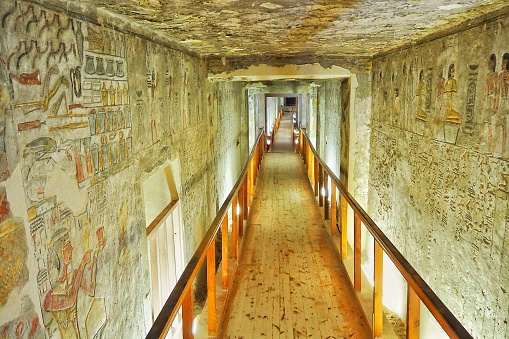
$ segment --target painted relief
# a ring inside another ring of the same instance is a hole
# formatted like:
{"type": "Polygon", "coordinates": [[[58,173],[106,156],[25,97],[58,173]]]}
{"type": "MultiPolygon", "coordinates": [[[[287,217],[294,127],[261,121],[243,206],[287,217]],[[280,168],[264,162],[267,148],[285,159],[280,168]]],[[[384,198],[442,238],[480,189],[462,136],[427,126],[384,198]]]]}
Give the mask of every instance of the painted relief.
{"type": "Polygon", "coordinates": [[[98,257],[106,242],[104,234],[104,227],[96,228],[95,235],[91,234],[92,221],[97,222],[90,212],[75,216],[71,210],[64,205],[58,203],[54,197],[45,200],[36,208],[32,208],[29,212],[31,237],[35,251],[35,256],[39,270],[37,277],[42,307],[44,311],[43,318],[47,333],[51,336],[58,332],[62,338],[76,338],[85,337],[85,333],[92,333],[98,336],[106,324],[106,312],[105,307],[97,308],[97,304],[104,304],[104,299],[95,297],[95,288],[98,269],[98,257]],[[83,318],[77,314],[86,314],[84,323],[78,323],[78,319],[83,318]],[[77,257],[76,252],[80,253],[84,251],[83,256],[77,257]],[[98,319],[102,319],[101,325],[97,326],[98,319]],[[87,298],[78,303],[78,298],[87,298]],[[77,243],[70,239],[80,239],[77,243]],[[77,251],[73,248],[79,245],[77,251]]]}
{"type": "Polygon", "coordinates": [[[495,143],[495,136],[496,126],[499,125],[498,117],[499,93],[499,85],[498,74],[496,71],[496,67],[497,63],[495,54],[491,54],[489,61],[489,70],[485,77],[484,90],[482,102],[482,109],[483,125],[481,131],[481,144],[486,146],[486,153],[493,154],[495,143]]]}
{"type": "Polygon", "coordinates": [[[457,109],[456,98],[458,90],[458,86],[457,81],[455,78],[455,64],[453,63],[448,66],[447,80],[444,87],[444,98],[445,120],[444,131],[445,141],[455,144],[456,143],[459,131],[459,125],[461,121],[461,114],[457,109]]]}
{"type": "MultiPolygon", "coordinates": [[[[195,220],[204,227],[218,201],[217,189],[227,181],[216,178],[218,162],[234,169],[239,158],[224,155],[243,137],[239,112],[244,108],[239,85],[229,83],[220,109],[215,91],[220,85],[206,82],[206,66],[201,60],[111,28],[108,16],[101,12],[96,19],[105,25],[98,26],[25,1],[5,1],[0,3],[0,18],[2,29],[0,50],[0,183],[15,173],[18,196],[26,205],[25,223],[13,226],[8,205],[0,187],[0,255],[8,260],[0,260],[0,314],[0,338],[68,338],[139,337],[145,333],[145,314],[149,283],[143,223],[144,218],[139,189],[140,168],[150,170],[167,159],[181,158],[182,201],[200,201],[182,206],[185,225],[195,220]],[[10,302],[20,302],[23,297],[17,294],[29,284],[35,286],[33,306],[23,308],[18,316],[7,309],[10,302]],[[11,171],[18,164],[7,162],[14,153],[20,164],[16,172],[11,171]],[[30,263],[30,274],[16,263],[30,263]],[[210,134],[211,129],[224,132],[210,134]],[[2,319],[6,313],[11,319],[2,319]]],[[[187,232],[186,255],[191,255],[198,233],[187,232]]]]}
{"type": "Polygon", "coordinates": [[[501,157],[505,160],[509,160],[509,156],[507,132],[507,128],[508,122],[507,118],[509,115],[509,99],[508,95],[509,91],[509,53],[507,52],[503,54],[501,64],[501,71],[499,75],[499,88],[500,92],[499,107],[499,112],[498,125],[496,131],[497,136],[499,136],[496,143],[501,144],[501,157]]]}
{"type": "MultiPolygon", "coordinates": [[[[341,110],[340,133],[341,140],[340,145],[341,145],[340,160],[340,165],[341,179],[347,182],[345,175],[348,175],[349,161],[349,157],[350,133],[350,98],[351,94],[350,89],[351,88],[350,79],[342,81],[340,87],[340,91],[341,99],[340,97],[341,110]]],[[[396,101],[395,105],[395,111],[396,117],[400,117],[397,111],[396,101]]],[[[396,99],[398,94],[398,89],[396,89],[395,93],[396,99]]]]}
{"type": "Polygon", "coordinates": [[[478,65],[469,65],[469,70],[467,96],[467,100],[465,114],[465,123],[463,131],[468,134],[473,134],[475,126],[475,113],[476,95],[477,85],[478,69],[478,65]]]}
{"type": "Polygon", "coordinates": [[[124,34],[87,24],[87,34],[85,38],[85,46],[83,66],[84,71],[82,88],[84,105],[87,109],[87,115],[89,123],[89,135],[80,140],[77,145],[76,158],[77,178],[80,183],[95,176],[99,178],[119,170],[125,166],[126,162],[133,154],[131,129],[132,125],[130,102],[130,91],[127,78],[126,43],[124,34]]]}
{"type": "MultiPolygon", "coordinates": [[[[106,241],[103,234],[104,228],[100,228],[96,231],[97,239],[97,243],[92,250],[87,250],[80,261],[78,268],[74,269],[69,268],[72,262],[73,250],[70,240],[63,240],[61,251],[58,255],[60,260],[61,269],[60,275],[46,295],[44,299],[43,307],[45,311],[51,312],[58,326],[59,333],[62,338],[81,338],[80,329],[78,325],[77,305],[78,291],[83,291],[88,297],[95,297],[95,289],[97,266],[97,258],[100,251],[104,248],[106,241]],[[90,275],[86,277],[85,272],[86,268],[90,271],[90,275]]],[[[95,331],[94,336],[100,335],[103,326],[99,326],[99,328],[94,328],[95,331]]],[[[89,333],[90,329],[88,327],[86,332],[89,333]]],[[[105,318],[102,325],[106,324],[105,318]]],[[[60,241],[63,237],[55,241],[60,241]]],[[[87,326],[89,322],[87,317],[87,326]]]]}
{"type": "Polygon", "coordinates": [[[13,9],[2,16],[2,24],[10,37],[2,60],[9,73],[13,89],[13,114],[21,142],[27,144],[36,139],[51,137],[59,143],[71,140],[72,150],[69,154],[75,162],[75,167],[72,172],[76,177],[81,187],[87,187],[95,181],[108,173],[103,172],[131,155],[123,152],[124,158],[120,157],[120,144],[131,144],[129,94],[129,88],[126,78],[127,65],[125,57],[125,38],[122,34],[88,25],[59,13],[55,13],[29,5],[17,2],[13,9]],[[99,166],[100,151],[109,155],[103,157],[103,166],[99,166]]]}
{"type": "MultiPolygon", "coordinates": [[[[13,124],[12,117],[7,108],[10,104],[11,98],[11,94],[9,90],[7,72],[4,64],[2,64],[2,56],[0,52],[0,182],[7,180],[10,176],[10,171],[7,159],[6,138],[6,129],[9,124],[13,124]]],[[[17,153],[17,146],[12,146],[10,152],[17,153]]],[[[12,169],[14,166],[16,164],[11,164],[12,169]]]]}
{"type": "MultiPolygon", "coordinates": [[[[13,116],[19,142],[24,145],[22,173],[28,210],[29,231],[37,267],[36,277],[43,314],[42,322],[49,337],[75,338],[99,336],[106,323],[105,299],[95,297],[95,282],[101,270],[97,262],[105,245],[104,220],[94,220],[87,210],[86,189],[126,166],[127,161],[132,154],[129,91],[126,75],[125,39],[123,34],[89,25],[60,13],[49,11],[30,4],[16,2],[12,8],[2,14],[2,27],[9,37],[5,42],[0,61],[8,72],[11,86],[9,96],[10,106],[6,105],[6,89],[1,87],[3,117],[7,106],[13,116]]],[[[27,249],[23,225],[18,226],[9,217],[1,222],[0,242],[7,241],[10,246],[0,246],[7,249],[8,260],[2,260],[0,265],[9,265],[8,273],[0,274],[3,279],[9,279],[2,290],[2,294],[23,282],[22,267],[17,268],[16,260],[26,262],[27,249]]],[[[4,216],[8,204],[1,203],[0,212],[4,216]]],[[[4,145],[0,150],[0,168],[3,163],[4,145]]],[[[34,336],[42,328],[33,325],[34,336]]]]}
{"type": "Polygon", "coordinates": [[[174,73],[174,69],[168,66],[172,64],[169,53],[157,45],[148,42],[144,58],[146,65],[146,86],[147,96],[140,96],[139,94],[144,92],[140,89],[136,89],[139,91],[136,104],[137,108],[137,118],[141,124],[140,129],[140,137],[146,141],[148,145],[152,145],[158,142],[164,137],[170,134],[172,129],[171,125],[174,119],[174,103],[176,96],[176,90],[174,73]]]}
{"type": "Polygon", "coordinates": [[[435,92],[434,105],[434,112],[433,127],[434,133],[432,135],[437,136],[440,127],[440,123],[444,116],[444,103],[445,83],[446,81],[444,77],[444,69],[443,65],[439,65],[439,70],[437,75],[435,92]]]}
{"type": "Polygon", "coordinates": [[[0,339],[9,339],[13,338],[20,339],[40,339],[45,338],[44,332],[39,319],[34,309],[33,303],[31,302],[30,298],[26,296],[21,300],[21,309],[19,317],[9,322],[4,325],[0,325],[0,339]]]}
{"type": "Polygon", "coordinates": [[[183,126],[186,127],[190,125],[191,123],[190,102],[191,94],[189,90],[189,68],[185,67],[183,79],[183,111],[182,109],[183,115],[182,119],[183,123],[183,126]]]}
{"type": "Polygon", "coordinates": [[[428,115],[425,110],[425,104],[426,88],[424,80],[424,70],[421,69],[419,75],[419,81],[416,94],[418,102],[417,105],[417,117],[416,117],[418,120],[427,121],[428,117],[428,115]]]}
{"type": "Polygon", "coordinates": [[[10,208],[10,204],[5,189],[0,186],[0,300],[0,307],[5,306],[9,298],[20,299],[21,303],[21,309],[18,317],[8,322],[0,321],[0,338],[44,338],[45,336],[38,317],[34,310],[32,302],[27,295],[19,295],[20,291],[26,286],[29,276],[29,272],[27,267],[28,247],[25,229],[22,220],[13,217],[10,208]]]}
{"type": "Polygon", "coordinates": [[[503,33],[507,20],[503,19],[379,58],[374,61],[373,104],[373,128],[370,153],[369,212],[411,263],[422,270],[429,284],[460,319],[464,319],[474,337],[500,337],[507,332],[508,310],[507,292],[499,287],[508,285],[504,273],[509,267],[505,236],[508,227],[509,173],[509,148],[507,130],[509,79],[509,41],[503,33]],[[384,115],[386,104],[384,96],[393,87],[398,89],[393,100],[395,113],[410,108],[412,119],[398,125],[384,115]],[[393,69],[403,69],[402,77],[396,76],[394,85],[379,80],[378,74],[393,69]],[[482,275],[472,275],[468,267],[486,267],[482,275]],[[438,268],[452,266],[456,268],[453,274],[446,274],[438,268]],[[426,50],[437,51],[432,55],[426,54],[426,50]]]}
{"type": "MultiPolygon", "coordinates": [[[[167,96],[165,99],[168,113],[164,120],[165,126],[163,129],[163,134],[165,135],[174,134],[176,131],[176,117],[175,117],[177,110],[175,106],[175,101],[177,100],[175,84],[174,69],[167,68],[165,72],[165,79],[167,96]]],[[[171,62],[171,57],[169,53],[165,53],[165,63],[169,65],[171,62]]]]}
{"type": "MultiPolygon", "coordinates": [[[[29,204],[28,217],[36,262],[38,267],[37,282],[44,311],[43,320],[49,335],[58,331],[62,338],[80,338],[80,331],[90,331],[77,323],[77,312],[85,311],[77,306],[78,291],[82,290],[88,296],[92,298],[91,303],[96,303],[94,296],[97,267],[97,257],[105,244],[104,229],[101,225],[96,229],[97,243],[93,250],[89,249],[91,226],[104,224],[104,219],[94,219],[102,214],[81,213],[77,215],[65,204],[57,202],[57,197],[48,192],[52,178],[51,173],[72,173],[76,168],[75,147],[80,144],[69,141],[58,144],[56,140],[49,138],[39,138],[28,144],[24,152],[24,177],[27,184],[26,193],[29,204]],[[83,250],[83,244],[85,253],[79,263],[73,262],[73,247],[70,239],[81,239],[79,250],[83,250]]],[[[89,316],[107,319],[103,307],[102,316],[95,313],[89,316]]],[[[83,174],[77,170],[75,177],[79,180],[83,174]]],[[[59,181],[65,182],[64,176],[59,181]]]]}
{"type": "Polygon", "coordinates": [[[415,95],[415,86],[414,81],[415,83],[414,68],[415,66],[413,61],[409,61],[406,73],[405,84],[403,88],[405,102],[404,100],[406,114],[407,126],[408,130],[413,130],[415,127],[415,112],[416,110],[414,105],[416,96],[415,95]]]}
{"type": "Polygon", "coordinates": [[[0,307],[6,303],[12,290],[16,288],[22,288],[28,280],[28,271],[26,266],[27,254],[28,253],[25,230],[22,222],[9,216],[9,204],[4,190],[0,190],[0,196],[2,200],[0,204],[1,212],[3,220],[0,223],[0,307]]]}
{"type": "MultiPolygon", "coordinates": [[[[482,67],[476,64],[461,65],[461,73],[458,81],[457,63],[449,61],[454,58],[445,53],[445,46],[437,57],[438,67],[422,67],[420,59],[406,60],[402,57],[396,61],[381,61],[385,65],[374,72],[374,87],[382,89],[373,92],[373,98],[376,103],[373,114],[373,120],[385,124],[428,136],[434,139],[454,144],[463,143],[480,145],[481,152],[503,158],[507,156],[509,147],[505,130],[505,115],[502,111],[507,110],[506,97],[502,97],[502,73],[507,79],[507,70],[497,73],[496,64],[497,57],[494,53],[486,64],[488,69],[483,82],[478,75],[482,67]],[[389,67],[402,72],[392,71],[388,87],[383,74],[389,67]],[[476,100],[476,98],[482,90],[482,98],[476,100]]],[[[447,40],[447,46],[456,42],[455,37],[447,40]]],[[[507,69],[507,61],[501,61],[501,68],[507,69]]]]}

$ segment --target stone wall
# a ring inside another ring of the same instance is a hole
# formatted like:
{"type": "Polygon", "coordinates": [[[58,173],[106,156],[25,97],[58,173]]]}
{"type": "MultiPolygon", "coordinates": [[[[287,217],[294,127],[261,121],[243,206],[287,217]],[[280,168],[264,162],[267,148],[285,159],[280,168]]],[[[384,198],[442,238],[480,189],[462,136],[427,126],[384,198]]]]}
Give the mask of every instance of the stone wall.
{"type": "Polygon", "coordinates": [[[341,115],[341,80],[327,80],[329,81],[318,82],[318,101],[319,107],[318,111],[320,115],[319,121],[321,122],[319,128],[320,139],[319,152],[320,156],[334,172],[339,177],[341,146],[341,133],[342,135],[341,123],[344,119],[341,115]]]}
{"type": "MultiPolygon", "coordinates": [[[[144,337],[150,325],[150,302],[149,265],[145,229],[145,220],[140,179],[169,160],[178,160],[180,164],[179,195],[182,203],[185,255],[189,259],[213,217],[216,209],[238,175],[247,155],[247,132],[243,94],[236,83],[208,83],[206,64],[202,60],[148,41],[125,31],[89,23],[83,18],[71,18],[65,13],[23,2],[4,1],[0,5],[2,32],[0,36],[0,289],[0,336],[41,337],[91,337],[98,335],[109,338],[144,337]],[[232,181],[223,176],[222,168],[229,168],[232,181]]],[[[98,17],[98,22],[109,22],[108,18],[98,17]]]]}
{"type": "MultiPolygon", "coordinates": [[[[218,131],[222,131],[216,140],[214,147],[222,152],[223,157],[221,162],[217,164],[218,172],[218,181],[219,206],[221,206],[235,183],[247,160],[248,154],[248,120],[247,105],[245,97],[243,96],[245,83],[239,82],[219,82],[217,85],[217,91],[219,111],[218,118],[218,131]],[[231,133],[225,133],[225,131],[231,131],[231,133]]],[[[258,137],[255,133],[253,138],[258,137]]]]}
{"type": "Polygon", "coordinates": [[[373,106],[370,163],[369,194],[369,213],[405,256],[470,332],[475,338],[505,338],[508,332],[509,282],[507,275],[509,267],[508,228],[509,158],[508,130],[509,104],[509,37],[507,33],[509,18],[505,17],[448,36],[376,58],[373,63],[373,106]]]}
{"type": "MultiPolygon", "coordinates": [[[[371,73],[358,73],[353,75],[350,81],[351,85],[350,106],[349,133],[348,168],[348,187],[349,191],[358,202],[366,209],[368,198],[369,169],[371,165],[369,161],[370,156],[371,124],[372,104],[371,77],[371,73]]],[[[353,239],[353,232],[351,227],[349,230],[353,239]]]]}

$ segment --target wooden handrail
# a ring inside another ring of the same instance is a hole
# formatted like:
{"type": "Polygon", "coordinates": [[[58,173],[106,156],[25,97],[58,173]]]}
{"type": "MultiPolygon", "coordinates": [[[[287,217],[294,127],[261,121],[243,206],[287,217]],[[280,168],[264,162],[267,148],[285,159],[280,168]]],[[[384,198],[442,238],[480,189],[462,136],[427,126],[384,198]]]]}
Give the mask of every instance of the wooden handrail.
{"type": "Polygon", "coordinates": [[[148,235],[157,228],[166,215],[172,211],[178,201],[178,199],[177,199],[170,201],[170,202],[156,217],[149,225],[146,229],[146,234],[148,235]]]}
{"type": "MultiPolygon", "coordinates": [[[[411,265],[380,229],[348,191],[345,186],[327,165],[318,155],[307,134],[301,130],[301,154],[307,166],[313,166],[324,170],[335,186],[339,189],[342,201],[346,201],[355,213],[355,219],[359,218],[376,241],[376,246],[380,246],[381,248],[392,261],[398,269],[412,290],[428,309],[440,325],[450,338],[467,339],[472,337],[464,327],[411,265]]],[[[319,177],[312,169],[308,173],[311,183],[319,177]]],[[[343,243],[342,253],[344,259],[346,250],[343,243]]],[[[328,183],[320,183],[320,187],[327,186],[328,183]]],[[[343,241],[346,241],[345,234],[342,234],[343,241]]],[[[361,272],[353,272],[356,277],[361,272]]],[[[413,296],[413,293],[409,293],[409,298],[413,296]]],[[[315,181],[315,190],[318,185],[315,181]]],[[[416,304],[412,299],[412,305],[416,304]]],[[[342,210],[346,206],[341,206],[342,210]]]]}
{"type": "MultiPolygon", "coordinates": [[[[192,285],[199,270],[207,257],[210,248],[215,245],[215,239],[223,223],[223,219],[228,218],[228,210],[232,207],[235,214],[237,206],[232,206],[232,203],[240,192],[241,196],[245,197],[249,184],[249,192],[254,192],[254,185],[258,168],[264,153],[265,133],[261,129],[244,168],[235,184],[221,207],[204,237],[177,282],[147,335],[146,339],[164,338],[168,332],[174,319],[182,305],[184,319],[188,319],[192,318],[192,314],[187,313],[192,311],[192,285]],[[245,180],[251,175],[252,180],[245,180]]],[[[184,321],[183,328],[184,338],[192,338],[192,322],[184,321]]],[[[247,216],[247,212],[243,212],[249,207],[250,201],[250,196],[241,203],[242,208],[241,215],[247,216]]],[[[222,237],[223,246],[228,246],[228,240],[222,237]]],[[[207,272],[208,278],[216,272],[207,272]]],[[[210,290],[215,293],[215,288],[210,290]]],[[[215,330],[215,326],[213,326],[212,332],[215,330]]],[[[215,314],[212,318],[216,319],[215,314]]]]}

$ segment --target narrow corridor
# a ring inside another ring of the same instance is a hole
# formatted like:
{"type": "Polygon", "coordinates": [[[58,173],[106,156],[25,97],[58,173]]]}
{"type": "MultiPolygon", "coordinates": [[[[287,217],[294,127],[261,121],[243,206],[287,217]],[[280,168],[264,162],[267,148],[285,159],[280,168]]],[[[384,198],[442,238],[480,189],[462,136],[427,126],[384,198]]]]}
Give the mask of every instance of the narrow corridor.
{"type": "Polygon", "coordinates": [[[292,136],[293,130],[291,115],[287,114],[283,118],[273,146],[273,152],[265,154],[252,205],[244,246],[242,250],[233,291],[227,311],[222,337],[227,338],[369,338],[370,332],[357,305],[356,298],[331,242],[307,177],[299,154],[293,152],[292,136]]]}
{"type": "Polygon", "coordinates": [[[274,144],[272,148],[272,152],[293,152],[293,129],[292,114],[288,112],[281,116],[281,120],[279,128],[274,136],[274,144]]]}

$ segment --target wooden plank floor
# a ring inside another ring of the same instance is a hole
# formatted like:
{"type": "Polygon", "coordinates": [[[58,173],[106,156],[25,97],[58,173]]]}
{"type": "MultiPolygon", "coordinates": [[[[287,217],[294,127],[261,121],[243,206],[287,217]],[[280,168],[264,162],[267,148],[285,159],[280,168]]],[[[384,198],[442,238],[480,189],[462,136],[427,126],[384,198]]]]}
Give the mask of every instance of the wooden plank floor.
{"type": "Polygon", "coordinates": [[[369,330],[355,299],[354,293],[340,264],[323,223],[309,183],[305,175],[302,161],[297,153],[267,153],[264,158],[252,207],[244,245],[239,262],[236,280],[223,325],[222,338],[370,338],[369,330]]]}
{"type": "Polygon", "coordinates": [[[274,144],[272,150],[274,152],[293,152],[293,127],[292,114],[288,112],[282,116],[279,129],[278,130],[274,137],[274,144]]]}

